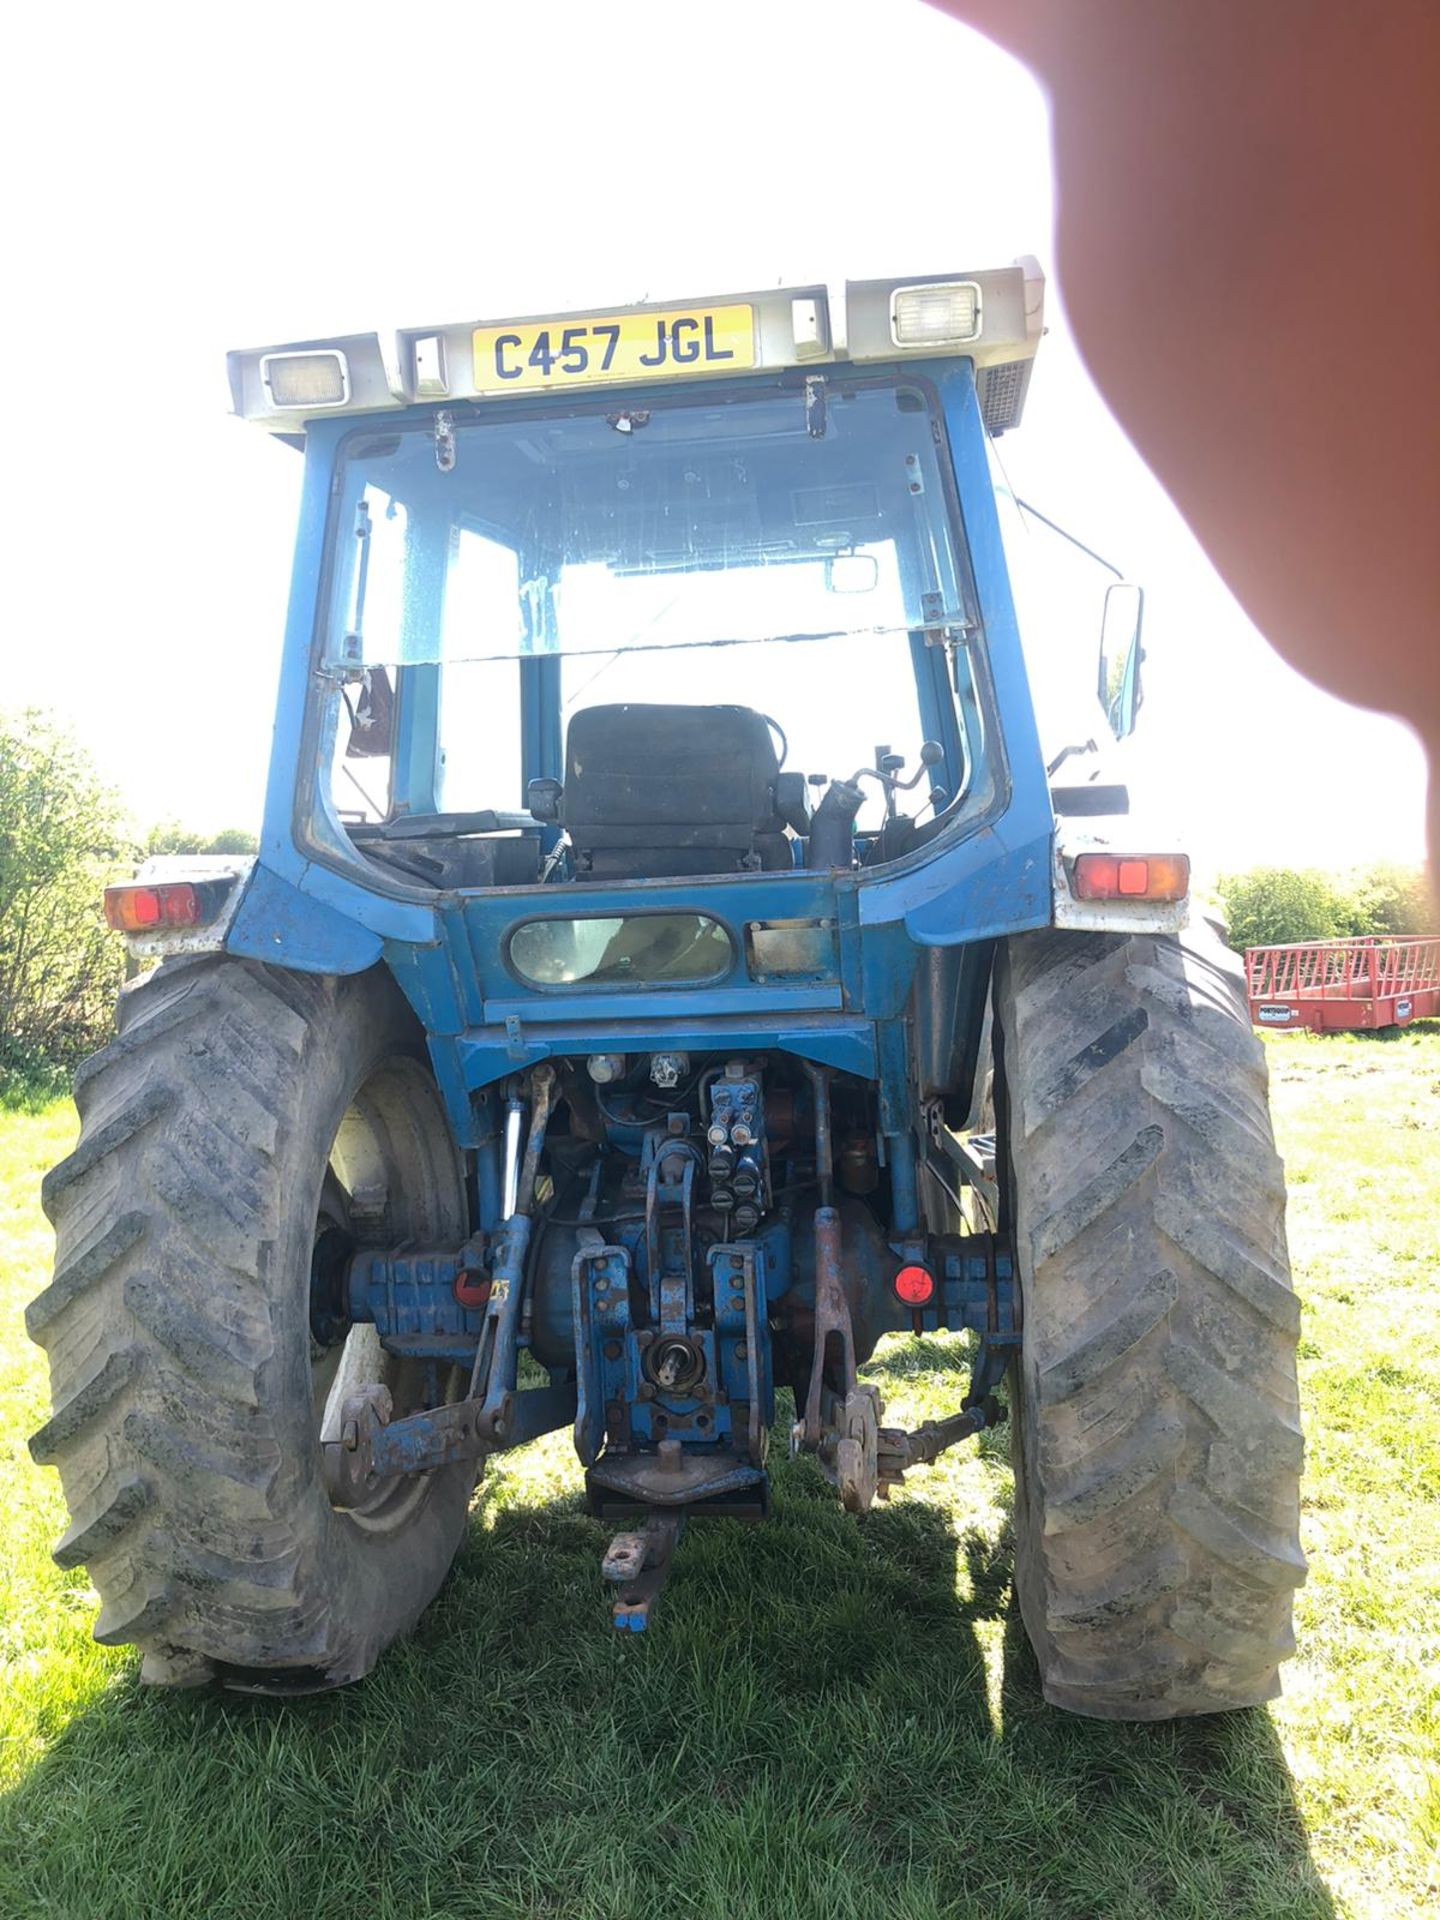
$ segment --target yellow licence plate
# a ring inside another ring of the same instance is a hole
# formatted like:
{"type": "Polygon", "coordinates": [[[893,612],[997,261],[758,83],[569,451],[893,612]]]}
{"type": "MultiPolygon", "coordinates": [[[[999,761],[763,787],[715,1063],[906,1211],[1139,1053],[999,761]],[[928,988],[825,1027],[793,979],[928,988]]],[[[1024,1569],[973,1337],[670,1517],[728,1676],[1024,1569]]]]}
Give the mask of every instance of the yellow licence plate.
{"type": "Polygon", "coordinates": [[[561,389],[595,382],[642,381],[750,369],[755,363],[753,308],[748,303],[716,307],[616,315],[562,322],[528,322],[475,330],[473,337],[475,387],[479,392],[498,393],[538,388],[561,389]]]}

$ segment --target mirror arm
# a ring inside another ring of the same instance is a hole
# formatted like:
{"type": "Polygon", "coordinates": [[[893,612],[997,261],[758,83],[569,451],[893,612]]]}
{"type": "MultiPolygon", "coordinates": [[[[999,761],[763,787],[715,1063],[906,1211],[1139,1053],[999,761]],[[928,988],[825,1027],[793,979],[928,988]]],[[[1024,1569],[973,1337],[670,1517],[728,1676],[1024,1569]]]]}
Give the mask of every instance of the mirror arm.
{"type": "Polygon", "coordinates": [[[1059,752],[1046,766],[1047,776],[1053,775],[1066,760],[1073,755],[1089,752],[1098,752],[1097,742],[1092,738],[1082,743],[1072,743],[1062,748],[1059,752]]]}
{"type": "Polygon", "coordinates": [[[1015,495],[1015,504],[1019,509],[1051,530],[1114,576],[1115,580],[1124,583],[1127,575],[1072,534],[1028,503],[1015,495]]]}

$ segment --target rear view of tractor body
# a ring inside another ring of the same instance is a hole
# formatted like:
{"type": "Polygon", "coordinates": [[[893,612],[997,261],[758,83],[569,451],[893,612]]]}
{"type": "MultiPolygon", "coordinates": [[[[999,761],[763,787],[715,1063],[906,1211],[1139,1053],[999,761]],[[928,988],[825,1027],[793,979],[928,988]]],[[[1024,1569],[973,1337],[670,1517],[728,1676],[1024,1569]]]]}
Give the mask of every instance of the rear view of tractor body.
{"type": "Polygon", "coordinates": [[[57,1273],[29,1317],[51,1360],[56,1410],[32,1448],[61,1471],[73,1519],[58,1556],[91,1568],[102,1639],[140,1644],[148,1679],[290,1692],[358,1678],[429,1603],[458,1548],[483,1460],[545,1432],[571,1428],[591,1511],[608,1521],[615,1624],[645,1629],[688,1522],[767,1513],[767,1449],[784,1392],[789,1435],[857,1514],[946,1447],[1009,1417],[1017,1476],[1017,1589],[1049,1699],[1082,1712],[1149,1719],[1263,1700],[1288,1645],[1300,1458],[1281,1179],[1237,969],[1214,933],[1186,933],[1187,863],[1140,828],[1093,735],[1129,733],[1139,701],[1139,595],[1111,587],[1098,663],[1080,624],[1066,659],[1028,666],[1014,605],[1017,509],[991,475],[989,439],[1018,422],[1040,329],[1040,275],[1025,263],[987,274],[746,294],[697,304],[347,338],[231,357],[237,410],[302,448],[306,473],[263,843],[254,863],[155,862],[110,898],[111,917],[158,966],[126,990],[115,1040],[80,1073],[81,1145],[49,1178],[57,1273]],[[970,1330],[950,1417],[898,1430],[859,1371],[883,1335],[970,1330]],[[1078,688],[1058,755],[1036,721],[1068,674],[1078,688]]]}

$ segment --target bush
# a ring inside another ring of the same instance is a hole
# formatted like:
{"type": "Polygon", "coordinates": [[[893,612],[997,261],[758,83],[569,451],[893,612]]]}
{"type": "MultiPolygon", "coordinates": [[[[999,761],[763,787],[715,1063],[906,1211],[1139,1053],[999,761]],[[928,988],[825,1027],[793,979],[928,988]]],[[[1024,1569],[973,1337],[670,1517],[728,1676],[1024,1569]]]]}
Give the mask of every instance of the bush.
{"type": "Polygon", "coordinates": [[[1235,876],[1222,876],[1218,886],[1226,908],[1229,944],[1242,953],[1247,947],[1333,938],[1358,932],[1354,904],[1327,876],[1318,872],[1265,867],[1235,876]]]}
{"type": "Polygon", "coordinates": [[[1355,896],[1366,922],[1365,931],[1397,937],[1409,937],[1440,933],[1440,921],[1426,876],[1422,870],[1382,862],[1356,878],[1355,896]]]}
{"type": "Polygon", "coordinates": [[[240,855],[257,853],[258,843],[253,833],[237,828],[228,828],[209,836],[196,830],[184,828],[179,821],[170,820],[155,824],[146,835],[144,850],[147,856],[170,855],[240,855]]]}
{"type": "Polygon", "coordinates": [[[115,797],[101,784],[85,751],[48,716],[29,711],[0,716],[0,1090],[12,1097],[36,1097],[61,1071],[101,1044],[110,1031],[115,1000],[127,970],[124,944],[103,923],[101,897],[104,885],[130,866],[135,852],[115,797]]]}
{"type": "Polygon", "coordinates": [[[1248,947],[1364,935],[1407,936],[1437,931],[1427,880],[1422,870],[1382,863],[1342,880],[1317,871],[1267,867],[1221,878],[1217,886],[1225,906],[1230,946],[1241,953],[1248,947]]]}
{"type": "Polygon", "coordinates": [[[201,851],[216,855],[255,855],[258,851],[258,838],[249,831],[230,827],[213,836],[201,851]]]}
{"type": "Polygon", "coordinates": [[[16,1044],[0,1041],[0,1110],[25,1113],[39,1112],[70,1092],[70,1069],[16,1044]]]}

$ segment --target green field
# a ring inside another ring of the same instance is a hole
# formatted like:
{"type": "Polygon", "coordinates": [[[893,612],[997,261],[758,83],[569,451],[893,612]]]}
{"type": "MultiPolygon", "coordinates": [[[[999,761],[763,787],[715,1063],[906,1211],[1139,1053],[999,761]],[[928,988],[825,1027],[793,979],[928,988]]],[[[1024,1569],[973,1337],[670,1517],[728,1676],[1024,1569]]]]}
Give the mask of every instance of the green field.
{"type": "MultiPolygon", "coordinates": [[[[1156,1728],[1082,1722],[1045,1708],[1011,1601],[1003,1438],[914,1475],[904,1494],[857,1526],[833,1507],[809,1463],[780,1466],[771,1524],[691,1529],[654,1631],[640,1640],[612,1633],[597,1568],[605,1536],[580,1510],[569,1443],[557,1435],[490,1473],[457,1571],[415,1638],[358,1689],[287,1704],[139,1692],[135,1656],[91,1643],[92,1592],[47,1557],[64,1523],[57,1479],[30,1466],[23,1441],[47,1410],[42,1361],[23,1337],[21,1309],[47,1277],[50,1238],[35,1198],[41,1172],[71,1144],[72,1110],[0,1116],[0,1492],[8,1525],[0,1567],[0,1908],[5,1920],[410,1920],[531,1914],[601,1920],[977,1916],[977,1920],[1422,1914],[1440,1911],[1440,1185],[1440,1029],[1384,1040],[1270,1039],[1277,1126],[1291,1181],[1290,1237],[1306,1315],[1301,1364],[1310,1439],[1304,1540],[1311,1559],[1284,1696],[1271,1710],[1156,1728]]],[[[955,1402],[955,1345],[898,1346],[871,1368],[901,1424],[955,1402]]]]}

